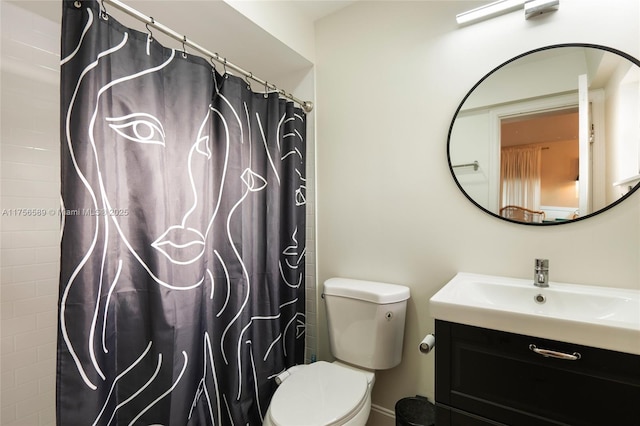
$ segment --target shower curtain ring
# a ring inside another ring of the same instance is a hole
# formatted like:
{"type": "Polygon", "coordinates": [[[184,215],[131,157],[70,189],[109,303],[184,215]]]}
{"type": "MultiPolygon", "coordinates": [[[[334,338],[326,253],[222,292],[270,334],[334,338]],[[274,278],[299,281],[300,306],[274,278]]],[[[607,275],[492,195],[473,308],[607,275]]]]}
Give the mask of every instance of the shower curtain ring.
{"type": "Polygon", "coordinates": [[[247,84],[247,89],[250,90],[251,90],[251,84],[249,80],[249,79],[253,79],[253,73],[251,72],[249,72],[249,75],[245,75],[245,80],[247,84]]]}
{"type": "Polygon", "coordinates": [[[265,79],[265,85],[264,94],[264,98],[268,98],[268,83],[265,79]]]}
{"type": "Polygon", "coordinates": [[[187,58],[186,45],[187,39],[186,34],[185,36],[183,36],[182,48],[183,47],[182,57],[186,59],[187,58]]]}
{"type": "Polygon", "coordinates": [[[149,26],[150,23],[154,26],[155,22],[153,17],[150,17],[151,22],[149,23],[146,23],[145,26],[148,32],[148,37],[149,41],[154,41],[152,31],[149,26]]]}
{"type": "Polygon", "coordinates": [[[226,58],[227,57],[223,58],[224,76],[225,80],[229,76],[227,68],[227,60],[226,58]]]}
{"type": "Polygon", "coordinates": [[[74,2],[74,7],[78,8],[78,9],[82,7],[82,5],[81,1],[77,0],[75,1],[74,2]]]}
{"type": "Polygon", "coordinates": [[[216,72],[217,70],[215,61],[216,63],[216,61],[220,62],[220,57],[218,53],[214,53],[213,56],[210,57],[210,62],[211,62],[213,67],[216,72]]]}
{"type": "Polygon", "coordinates": [[[109,19],[109,16],[107,12],[106,8],[104,4],[104,0],[100,0],[100,17],[105,21],[109,19]]]}

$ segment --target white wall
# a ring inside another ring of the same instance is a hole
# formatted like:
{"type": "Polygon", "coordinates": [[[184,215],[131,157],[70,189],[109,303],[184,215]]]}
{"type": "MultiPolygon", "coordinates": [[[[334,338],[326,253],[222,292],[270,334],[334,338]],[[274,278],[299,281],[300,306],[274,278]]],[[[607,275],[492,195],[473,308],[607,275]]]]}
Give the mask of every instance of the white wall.
{"type": "MultiPolygon", "coordinates": [[[[394,369],[378,373],[372,402],[391,411],[399,398],[419,394],[434,398],[434,356],[418,354],[417,345],[423,336],[434,329],[429,312],[427,300],[458,271],[530,277],[535,257],[550,258],[551,280],[599,285],[640,288],[640,196],[636,195],[619,206],[587,221],[543,228],[507,223],[478,210],[459,192],[448,170],[446,148],[447,134],[453,114],[467,91],[492,68],[517,54],[546,45],[568,42],[581,42],[608,45],[640,58],[640,14],[638,0],[618,0],[605,4],[598,0],[562,0],[559,11],[541,19],[526,21],[521,11],[458,29],[454,15],[479,5],[474,1],[361,1],[316,23],[317,128],[317,187],[318,283],[336,275],[410,285],[412,296],[408,309],[403,363],[394,369]]],[[[321,358],[331,358],[323,331],[321,358]]],[[[318,310],[324,315],[322,302],[318,310]]]]}
{"type": "Polygon", "coordinates": [[[59,25],[3,1],[0,8],[2,45],[1,80],[1,142],[0,147],[1,171],[1,316],[2,326],[1,373],[1,424],[7,426],[21,425],[30,426],[55,424],[55,371],[59,244],[59,218],[55,212],[59,207],[59,127],[58,123],[59,97],[59,25]]]}
{"type": "Polygon", "coordinates": [[[500,207],[498,178],[500,168],[499,157],[500,153],[492,144],[492,123],[489,109],[475,109],[471,111],[460,111],[456,118],[456,124],[450,131],[451,144],[449,150],[450,159],[452,166],[461,166],[478,162],[478,169],[469,166],[461,167],[455,167],[456,178],[465,191],[476,203],[490,211],[497,211],[500,207]]]}
{"type": "Polygon", "coordinates": [[[308,60],[313,62],[315,55],[315,43],[313,26],[303,14],[303,10],[295,7],[291,7],[291,2],[287,1],[266,1],[244,0],[223,0],[228,4],[250,19],[258,26],[280,40],[286,45],[308,60]]]}

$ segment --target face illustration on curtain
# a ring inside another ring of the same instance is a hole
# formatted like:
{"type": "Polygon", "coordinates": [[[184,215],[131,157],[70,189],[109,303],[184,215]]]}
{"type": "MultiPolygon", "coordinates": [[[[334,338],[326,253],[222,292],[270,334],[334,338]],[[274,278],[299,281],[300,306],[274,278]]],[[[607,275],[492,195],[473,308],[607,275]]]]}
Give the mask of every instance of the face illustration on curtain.
{"type": "Polygon", "coordinates": [[[61,64],[61,149],[63,222],[62,227],[58,349],[57,424],[137,424],[194,425],[261,424],[275,387],[273,376],[304,360],[305,190],[305,113],[274,95],[255,94],[240,77],[218,75],[206,60],[163,47],[144,34],[124,27],[111,17],[101,17],[98,3],[64,1],[61,64]]]}

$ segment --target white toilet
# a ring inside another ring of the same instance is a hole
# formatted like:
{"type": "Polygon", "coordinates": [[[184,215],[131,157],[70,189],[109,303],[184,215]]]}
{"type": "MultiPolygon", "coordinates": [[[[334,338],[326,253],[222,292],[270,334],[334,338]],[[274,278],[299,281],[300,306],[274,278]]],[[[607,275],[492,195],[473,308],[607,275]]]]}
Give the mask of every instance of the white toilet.
{"type": "Polygon", "coordinates": [[[375,370],[393,368],[401,362],[407,299],[411,296],[408,287],[398,285],[333,277],[325,282],[323,295],[326,305],[331,352],[338,359],[332,363],[321,361],[306,365],[294,366],[279,376],[281,383],[275,392],[264,420],[263,426],[365,426],[371,407],[371,393],[375,380],[375,370]]]}

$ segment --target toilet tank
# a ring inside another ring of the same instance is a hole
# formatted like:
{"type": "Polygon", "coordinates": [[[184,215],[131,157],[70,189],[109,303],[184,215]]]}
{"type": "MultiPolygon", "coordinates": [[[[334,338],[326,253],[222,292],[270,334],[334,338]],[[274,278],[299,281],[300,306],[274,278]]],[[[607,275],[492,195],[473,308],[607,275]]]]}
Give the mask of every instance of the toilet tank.
{"type": "Polygon", "coordinates": [[[402,352],[407,301],[410,296],[410,288],[401,285],[341,278],[332,278],[324,282],[324,298],[326,305],[331,352],[337,359],[360,367],[377,370],[393,368],[399,364],[402,358],[402,352]]]}

